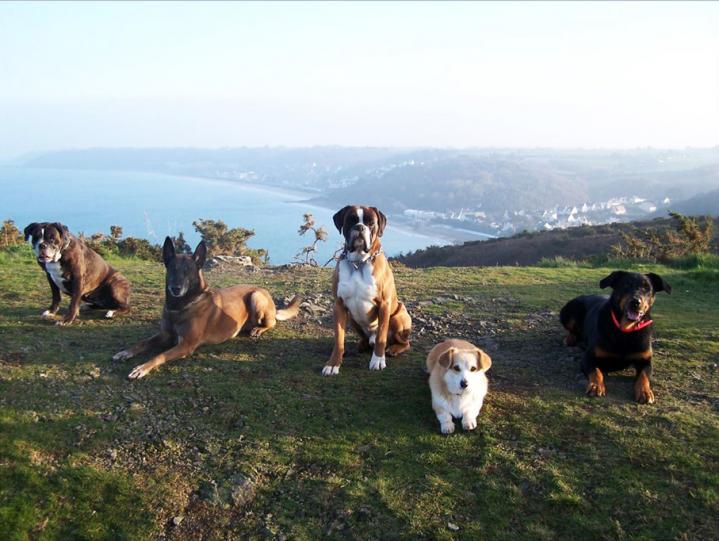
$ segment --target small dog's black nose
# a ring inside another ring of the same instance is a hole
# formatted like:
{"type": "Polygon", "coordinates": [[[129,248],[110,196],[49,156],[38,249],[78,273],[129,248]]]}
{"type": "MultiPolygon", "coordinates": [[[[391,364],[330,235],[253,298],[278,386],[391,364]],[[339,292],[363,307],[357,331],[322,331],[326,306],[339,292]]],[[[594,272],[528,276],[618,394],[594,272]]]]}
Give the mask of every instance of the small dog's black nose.
{"type": "Polygon", "coordinates": [[[637,309],[640,307],[641,303],[641,301],[640,300],[636,298],[632,298],[629,303],[629,306],[633,309],[637,309]]]}
{"type": "Polygon", "coordinates": [[[175,295],[179,295],[181,293],[182,289],[181,287],[175,286],[170,286],[170,288],[171,292],[175,295]]]}
{"type": "Polygon", "coordinates": [[[460,387],[464,389],[467,388],[468,384],[468,383],[466,379],[462,379],[460,382],[460,387]]]}

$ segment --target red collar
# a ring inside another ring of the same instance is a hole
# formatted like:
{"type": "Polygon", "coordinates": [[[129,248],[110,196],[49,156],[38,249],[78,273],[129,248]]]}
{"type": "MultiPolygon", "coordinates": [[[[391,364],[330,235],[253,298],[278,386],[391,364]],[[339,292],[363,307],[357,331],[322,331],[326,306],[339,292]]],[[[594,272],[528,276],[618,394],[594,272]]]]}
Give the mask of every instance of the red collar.
{"type": "Polygon", "coordinates": [[[615,325],[621,332],[625,333],[629,333],[639,331],[645,328],[653,323],[653,320],[650,319],[643,321],[630,329],[624,329],[621,325],[616,316],[613,310],[610,309],[612,319],[615,325]]]}

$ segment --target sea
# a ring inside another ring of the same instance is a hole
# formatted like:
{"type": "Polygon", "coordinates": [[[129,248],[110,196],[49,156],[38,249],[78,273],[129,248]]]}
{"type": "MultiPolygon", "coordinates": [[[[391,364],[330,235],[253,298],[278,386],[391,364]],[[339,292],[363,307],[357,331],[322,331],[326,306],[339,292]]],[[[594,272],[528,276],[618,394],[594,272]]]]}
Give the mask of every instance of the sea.
{"type": "MultiPolygon", "coordinates": [[[[255,235],[248,241],[248,247],[268,249],[271,264],[291,263],[303,247],[311,243],[311,232],[302,237],[297,234],[305,213],[311,213],[317,225],[328,231],[327,241],[319,243],[315,258],[321,265],[329,260],[342,243],[342,237],[333,225],[332,216],[337,211],[308,203],[313,194],[241,183],[236,181],[200,178],[145,172],[109,171],[0,167],[0,220],[12,219],[21,230],[30,222],[62,222],[72,233],[90,235],[98,232],[109,234],[111,225],[121,225],[124,235],[142,238],[161,245],[166,235],[175,236],[181,231],[193,247],[201,239],[191,223],[199,219],[223,220],[229,227],[241,227],[255,230],[255,235]]],[[[393,256],[434,245],[448,244],[448,240],[395,225],[390,219],[382,239],[385,254],[393,256]]]]}

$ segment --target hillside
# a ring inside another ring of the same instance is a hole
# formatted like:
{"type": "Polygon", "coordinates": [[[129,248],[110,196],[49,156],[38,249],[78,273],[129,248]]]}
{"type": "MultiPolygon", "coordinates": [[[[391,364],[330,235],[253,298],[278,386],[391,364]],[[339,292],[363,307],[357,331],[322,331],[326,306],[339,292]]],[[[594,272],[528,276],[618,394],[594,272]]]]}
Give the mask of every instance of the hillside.
{"type": "MultiPolygon", "coordinates": [[[[637,230],[654,229],[661,230],[673,227],[671,218],[658,218],[651,221],[609,224],[596,226],[582,226],[568,229],[519,234],[511,237],[467,242],[460,245],[436,246],[406,254],[395,259],[411,267],[456,266],[533,265],[544,259],[553,259],[559,257],[577,260],[583,260],[608,254],[612,246],[620,241],[620,232],[630,233],[637,230]]],[[[714,232],[715,243],[719,245],[719,219],[715,219],[714,232]]]]}
{"type": "Polygon", "coordinates": [[[719,420],[716,413],[719,406],[719,293],[717,272],[644,267],[665,275],[675,293],[658,297],[656,307],[655,406],[637,406],[632,400],[630,373],[609,376],[606,399],[587,399],[578,373],[579,350],[563,348],[556,314],[565,298],[597,290],[597,281],[611,269],[485,268],[396,269],[396,281],[415,323],[413,349],[380,373],[369,373],[366,357],[349,354],[338,378],[322,378],[319,371],[331,351],[330,270],[270,269],[250,274],[219,268],[206,273],[212,287],[244,282],[267,286],[278,300],[298,292],[312,302],[298,319],[283,323],[257,341],[242,336],[222,345],[207,347],[136,382],[125,380],[134,361],[115,364],[109,360],[114,352],[156,331],[162,301],[163,271],[161,264],[127,259],[112,261],[135,284],[133,315],[109,322],[97,314],[84,314],[77,325],[63,329],[39,318],[49,299],[48,284],[27,250],[16,256],[0,255],[0,539],[74,540],[357,539],[489,539],[497,540],[712,539],[719,530],[719,420]],[[428,348],[446,336],[468,338],[492,355],[489,393],[475,433],[439,434],[422,365],[428,348]]]}

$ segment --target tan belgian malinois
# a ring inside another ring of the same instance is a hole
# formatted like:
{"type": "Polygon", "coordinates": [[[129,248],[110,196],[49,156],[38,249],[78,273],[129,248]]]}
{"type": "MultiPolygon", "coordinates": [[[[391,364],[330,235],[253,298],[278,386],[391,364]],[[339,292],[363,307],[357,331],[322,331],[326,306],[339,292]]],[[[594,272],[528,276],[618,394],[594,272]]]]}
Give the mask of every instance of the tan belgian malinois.
{"type": "Polygon", "coordinates": [[[260,287],[248,285],[238,285],[214,291],[207,286],[202,271],[206,256],[206,246],[203,240],[199,243],[193,255],[176,254],[172,239],[167,236],[163,246],[163,259],[166,269],[166,298],[164,306],[160,332],[128,349],[119,352],[112,357],[114,361],[123,361],[154,348],[169,348],[143,364],[136,366],[127,376],[131,379],[139,379],[166,362],[182,358],[193,353],[201,345],[222,343],[244,331],[256,339],[275,326],[277,320],[282,321],[295,317],[299,311],[301,299],[296,295],[284,309],[277,310],[268,291],[260,287]]]}

